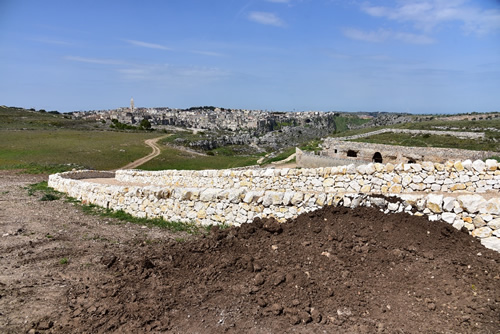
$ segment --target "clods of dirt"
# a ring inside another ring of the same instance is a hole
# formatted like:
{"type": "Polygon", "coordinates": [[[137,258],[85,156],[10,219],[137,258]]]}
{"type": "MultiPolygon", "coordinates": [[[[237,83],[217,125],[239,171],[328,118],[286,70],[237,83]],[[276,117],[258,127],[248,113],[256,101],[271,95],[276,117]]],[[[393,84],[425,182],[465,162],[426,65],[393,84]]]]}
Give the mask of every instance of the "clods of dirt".
{"type": "Polygon", "coordinates": [[[44,203],[21,187],[40,179],[0,170],[0,260],[0,332],[5,333],[371,333],[498,333],[500,329],[500,254],[483,247],[478,240],[444,222],[429,222],[426,218],[400,214],[385,215],[374,208],[327,207],[282,224],[270,219],[256,219],[253,223],[226,229],[213,228],[210,234],[191,237],[155,228],[148,228],[84,214],[79,208],[61,199],[44,203]]]}
{"type": "Polygon", "coordinates": [[[107,277],[72,286],[67,293],[68,312],[58,319],[59,326],[54,331],[69,332],[85,328],[92,332],[122,332],[126,331],[212,333],[228,332],[241,333],[335,332],[342,333],[405,333],[494,332],[500,329],[500,303],[499,254],[482,247],[478,241],[442,222],[430,222],[423,218],[399,214],[386,216],[371,208],[359,208],[354,211],[344,208],[327,207],[313,213],[305,214],[283,225],[271,219],[256,219],[254,223],[224,230],[215,229],[210,236],[182,243],[166,243],[119,253],[114,266],[107,259],[101,269],[108,272],[107,277]]]}

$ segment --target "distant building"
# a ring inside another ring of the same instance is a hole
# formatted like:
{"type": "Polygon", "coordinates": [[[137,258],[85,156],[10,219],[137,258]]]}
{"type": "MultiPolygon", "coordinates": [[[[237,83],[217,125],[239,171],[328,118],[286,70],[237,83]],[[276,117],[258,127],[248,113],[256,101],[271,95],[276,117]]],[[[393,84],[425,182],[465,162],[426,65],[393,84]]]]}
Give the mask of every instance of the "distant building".
{"type": "Polygon", "coordinates": [[[133,114],[134,111],[134,100],[135,99],[131,98],[130,103],[130,109],[133,114]]]}

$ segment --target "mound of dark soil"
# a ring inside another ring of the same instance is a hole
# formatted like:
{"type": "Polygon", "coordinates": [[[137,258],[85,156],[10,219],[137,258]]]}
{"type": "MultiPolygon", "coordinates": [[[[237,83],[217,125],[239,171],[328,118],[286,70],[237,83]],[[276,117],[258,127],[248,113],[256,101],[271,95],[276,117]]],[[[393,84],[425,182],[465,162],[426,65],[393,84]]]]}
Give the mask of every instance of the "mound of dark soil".
{"type": "Polygon", "coordinates": [[[285,224],[279,224],[272,220],[255,219],[254,223],[224,230],[214,229],[209,236],[183,241],[133,245],[109,245],[103,252],[100,262],[77,282],[71,283],[67,291],[66,306],[59,319],[49,319],[40,323],[53,333],[134,333],[139,332],[204,333],[496,333],[500,330],[500,254],[486,249],[475,239],[443,222],[430,222],[425,218],[402,214],[386,215],[372,208],[351,209],[328,207],[313,213],[305,214],[285,224]]]}

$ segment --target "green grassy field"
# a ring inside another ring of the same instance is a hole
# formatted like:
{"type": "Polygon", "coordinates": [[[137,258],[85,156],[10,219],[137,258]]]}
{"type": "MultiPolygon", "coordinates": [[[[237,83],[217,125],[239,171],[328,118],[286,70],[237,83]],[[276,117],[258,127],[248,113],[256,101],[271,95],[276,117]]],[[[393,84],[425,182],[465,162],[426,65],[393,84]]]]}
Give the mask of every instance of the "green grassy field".
{"type": "MultiPolygon", "coordinates": [[[[102,170],[116,169],[150,153],[151,149],[143,143],[146,139],[158,137],[165,133],[138,131],[111,131],[109,127],[94,121],[73,120],[67,115],[35,112],[18,108],[0,107],[0,169],[23,168],[36,173],[51,173],[76,168],[88,168],[102,170]]],[[[146,170],[179,169],[220,169],[255,165],[261,155],[238,155],[238,147],[224,147],[212,150],[206,157],[167,146],[177,138],[196,140],[203,138],[203,133],[194,134],[188,133],[174,134],[160,142],[162,152],[158,157],[139,167],[146,170]]],[[[463,140],[448,136],[418,136],[402,134],[384,134],[358,140],[358,141],[409,146],[426,146],[460,148],[466,149],[500,151],[500,132],[486,130],[486,140],[463,140]]],[[[387,127],[415,129],[432,129],[439,126],[454,127],[464,131],[478,131],[489,128],[500,128],[500,118],[478,119],[474,121],[461,121],[435,120],[403,124],[387,127]]],[[[361,124],[367,121],[354,117],[341,116],[337,120],[339,126],[335,135],[343,136],[373,131],[382,127],[345,131],[348,124],[361,124]]],[[[266,162],[284,159],[295,152],[295,147],[282,150],[282,153],[266,162]]],[[[318,150],[319,139],[302,145],[303,149],[318,150]]]]}
{"type": "Polygon", "coordinates": [[[336,129],[335,133],[339,133],[344,132],[349,130],[348,126],[355,126],[364,124],[370,122],[370,119],[364,119],[360,118],[357,116],[336,116],[334,117],[336,129]]]}
{"type": "Polygon", "coordinates": [[[430,147],[453,148],[472,150],[500,151],[500,143],[489,139],[481,140],[461,139],[448,135],[417,135],[397,133],[385,133],[381,134],[375,135],[369,137],[357,139],[352,141],[361,142],[394,145],[402,146],[425,147],[430,147]]]}
{"type": "Polygon", "coordinates": [[[180,150],[166,146],[162,146],[162,152],[158,157],[141,166],[140,168],[146,170],[180,169],[202,170],[200,169],[220,169],[240,167],[255,165],[259,157],[260,156],[229,156],[225,155],[209,156],[202,156],[180,150]]]}
{"type": "Polygon", "coordinates": [[[144,144],[144,139],[159,137],[159,133],[96,131],[68,130],[29,130],[19,131],[1,130],[0,135],[0,168],[4,169],[22,167],[32,164],[43,166],[48,166],[68,164],[76,165],[78,167],[106,170],[118,168],[151,152],[151,148],[144,144]]]}
{"type": "Polygon", "coordinates": [[[370,132],[385,128],[396,128],[418,130],[440,130],[444,127],[451,131],[457,131],[484,132],[486,137],[484,140],[473,140],[459,139],[453,136],[421,135],[401,134],[391,133],[381,134],[355,140],[353,141],[362,142],[404,146],[431,147],[456,148],[474,150],[479,150],[500,151],[500,132],[496,131],[491,131],[491,129],[500,129],[500,118],[494,117],[490,119],[464,120],[457,121],[442,119],[418,122],[417,121],[408,123],[385,126],[364,128],[340,132],[335,133],[332,137],[339,137],[356,135],[370,132]]]}
{"type": "Polygon", "coordinates": [[[70,115],[60,114],[56,114],[36,112],[19,108],[15,108],[0,106],[0,130],[6,130],[35,129],[39,130],[41,129],[52,130],[58,128],[89,129],[102,127],[102,125],[94,121],[78,120],[71,119],[70,115]]]}

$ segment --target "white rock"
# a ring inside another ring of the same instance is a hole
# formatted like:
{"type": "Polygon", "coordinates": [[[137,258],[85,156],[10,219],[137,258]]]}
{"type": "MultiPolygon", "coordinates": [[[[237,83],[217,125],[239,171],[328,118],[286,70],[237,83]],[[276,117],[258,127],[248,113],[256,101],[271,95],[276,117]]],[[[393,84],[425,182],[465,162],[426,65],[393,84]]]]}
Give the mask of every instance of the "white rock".
{"type": "Polygon", "coordinates": [[[356,166],[353,164],[349,164],[351,165],[346,166],[346,173],[351,174],[355,174],[356,172],[356,166]]]}
{"type": "Polygon", "coordinates": [[[475,228],[478,228],[486,225],[486,223],[483,219],[482,216],[478,215],[473,220],[473,224],[475,228]]]}
{"type": "Polygon", "coordinates": [[[479,210],[480,213],[487,214],[493,214],[497,215],[500,214],[500,197],[495,197],[480,205],[479,210]]]}
{"type": "Polygon", "coordinates": [[[389,203],[387,207],[389,211],[397,211],[399,208],[399,204],[397,203],[389,203]]]}
{"type": "Polygon", "coordinates": [[[431,184],[435,183],[435,177],[434,175],[430,175],[426,177],[423,181],[423,182],[427,184],[431,184]]]}
{"type": "Polygon", "coordinates": [[[479,172],[483,172],[485,168],[486,164],[481,160],[477,160],[472,163],[472,167],[477,171],[479,172]]]}
{"type": "Polygon", "coordinates": [[[486,201],[482,196],[478,195],[462,195],[457,197],[457,199],[461,207],[466,211],[470,213],[475,213],[479,211],[479,209],[486,201]]]}
{"type": "Polygon", "coordinates": [[[200,201],[210,202],[216,200],[217,196],[223,190],[217,189],[206,189],[200,192],[200,201]]]}
{"type": "Polygon", "coordinates": [[[467,170],[472,170],[472,161],[469,159],[466,160],[462,162],[462,166],[467,170]]]}
{"type": "Polygon", "coordinates": [[[419,172],[422,170],[422,166],[420,164],[416,164],[416,163],[414,164],[410,164],[411,167],[414,171],[419,172]]]}
{"type": "Polygon", "coordinates": [[[264,207],[269,207],[272,203],[272,197],[271,192],[266,192],[264,196],[262,201],[262,205],[266,206],[264,207]]]}
{"type": "Polygon", "coordinates": [[[419,183],[423,182],[423,178],[420,176],[418,175],[414,175],[412,179],[413,183],[419,183]]]}
{"type": "Polygon", "coordinates": [[[274,169],[266,169],[262,174],[262,176],[266,177],[270,177],[274,176],[274,169]]]}
{"type": "Polygon", "coordinates": [[[482,238],[486,238],[491,236],[492,234],[492,229],[486,226],[484,227],[478,228],[473,231],[472,232],[472,236],[482,238]]]}
{"type": "Polygon", "coordinates": [[[359,174],[366,174],[366,165],[361,165],[356,168],[356,169],[359,174]]]}
{"type": "Polygon", "coordinates": [[[434,171],[434,164],[432,162],[428,161],[425,161],[421,163],[422,168],[427,171],[432,172],[434,171]]]}
{"type": "Polygon", "coordinates": [[[492,220],[493,218],[494,217],[490,214],[481,214],[481,218],[486,222],[488,222],[492,220]]]}
{"type": "Polygon", "coordinates": [[[498,163],[496,160],[492,159],[487,159],[485,162],[485,166],[487,170],[491,171],[495,171],[497,169],[498,163]]]}
{"type": "Polygon", "coordinates": [[[462,176],[461,174],[459,178],[460,182],[460,183],[464,183],[469,182],[470,178],[468,175],[467,175],[462,174],[462,176]]]}
{"type": "Polygon", "coordinates": [[[369,163],[371,164],[366,165],[365,173],[369,175],[373,174],[374,172],[375,174],[376,169],[375,165],[373,163],[369,163]]]}
{"type": "Polygon", "coordinates": [[[256,199],[257,199],[264,194],[263,193],[262,191],[251,191],[247,192],[243,200],[243,202],[248,203],[250,203],[256,199]]]}
{"type": "Polygon", "coordinates": [[[302,192],[295,192],[290,202],[291,204],[295,206],[299,204],[303,199],[304,196],[302,192]]]}
{"type": "Polygon", "coordinates": [[[464,225],[464,221],[460,219],[458,219],[451,225],[458,230],[460,230],[464,225]]]}
{"type": "Polygon", "coordinates": [[[455,198],[453,197],[445,197],[443,200],[443,210],[451,212],[454,208],[455,207],[454,202],[455,204],[455,198]]]}
{"type": "Polygon", "coordinates": [[[361,187],[357,181],[354,180],[350,182],[349,185],[355,192],[359,192],[361,188],[361,187]]]}
{"type": "Polygon", "coordinates": [[[432,214],[428,216],[429,221],[438,221],[440,219],[440,215],[438,214],[432,214]]]}
{"type": "Polygon", "coordinates": [[[240,197],[244,194],[245,190],[243,189],[229,189],[229,191],[227,193],[227,199],[232,203],[238,203],[240,199],[240,197]]]}
{"type": "Polygon", "coordinates": [[[441,213],[442,211],[443,195],[441,195],[429,194],[427,197],[427,202],[426,207],[428,208],[435,213],[441,213]]]}
{"type": "Polygon", "coordinates": [[[288,206],[290,204],[291,200],[293,197],[295,193],[295,192],[290,191],[286,191],[283,196],[283,200],[282,204],[286,206],[288,206]]]}
{"type": "Polygon", "coordinates": [[[455,220],[456,216],[457,215],[451,212],[444,212],[442,215],[442,220],[450,224],[453,224],[455,220]]]}
{"type": "Polygon", "coordinates": [[[382,198],[370,198],[370,202],[376,206],[379,207],[385,207],[386,203],[386,201],[382,198]]]}
{"type": "Polygon", "coordinates": [[[493,220],[492,220],[487,224],[491,229],[496,230],[500,229],[500,218],[498,218],[493,220]]]}
{"type": "Polygon", "coordinates": [[[487,248],[500,252],[500,238],[496,237],[489,237],[481,239],[481,244],[485,246],[487,248]]]}
{"type": "Polygon", "coordinates": [[[475,226],[474,225],[470,223],[464,222],[464,225],[468,230],[470,232],[475,229],[475,226]]]}

